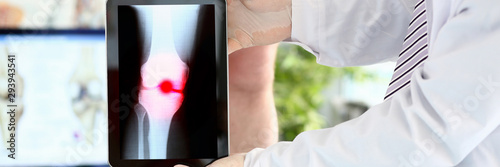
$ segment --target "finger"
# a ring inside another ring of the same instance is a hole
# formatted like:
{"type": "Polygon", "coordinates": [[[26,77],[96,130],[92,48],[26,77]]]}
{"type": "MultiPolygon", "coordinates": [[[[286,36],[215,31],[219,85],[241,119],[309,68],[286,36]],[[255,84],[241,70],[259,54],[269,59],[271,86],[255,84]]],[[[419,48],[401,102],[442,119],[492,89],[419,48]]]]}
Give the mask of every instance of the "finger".
{"type": "Polygon", "coordinates": [[[224,158],[221,159],[216,161],[211,164],[210,164],[206,167],[243,167],[244,165],[244,161],[246,153],[238,153],[240,154],[235,154],[231,156],[224,158]]]}
{"type": "Polygon", "coordinates": [[[176,167],[190,167],[185,165],[180,164],[173,166],[176,167]]]}
{"type": "Polygon", "coordinates": [[[243,48],[240,43],[236,40],[232,38],[228,38],[228,54],[234,53],[233,52],[243,48]]]}
{"type": "Polygon", "coordinates": [[[254,38],[256,43],[253,44],[257,46],[260,45],[267,45],[275,43],[281,42],[281,41],[291,37],[291,25],[284,27],[279,27],[271,28],[265,31],[260,31],[252,33],[252,37],[254,38]]]}
{"type": "Polygon", "coordinates": [[[291,5],[291,0],[241,0],[241,4],[242,3],[249,9],[255,12],[277,12],[286,9],[286,7],[291,5]]]}

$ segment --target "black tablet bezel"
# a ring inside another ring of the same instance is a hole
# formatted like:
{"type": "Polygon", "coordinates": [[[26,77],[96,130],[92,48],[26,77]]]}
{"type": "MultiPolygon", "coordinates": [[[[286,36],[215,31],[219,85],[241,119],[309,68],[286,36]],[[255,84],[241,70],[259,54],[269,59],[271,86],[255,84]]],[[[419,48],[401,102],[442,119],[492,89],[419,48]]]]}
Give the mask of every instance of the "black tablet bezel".
{"type": "Polygon", "coordinates": [[[117,62],[119,58],[118,53],[118,6],[133,5],[186,5],[191,4],[204,5],[214,5],[215,12],[216,54],[216,66],[217,112],[217,121],[219,129],[217,140],[220,148],[227,148],[218,150],[218,158],[227,156],[229,152],[228,123],[228,105],[227,52],[226,21],[226,4],[225,0],[107,0],[106,11],[107,18],[106,23],[106,39],[107,49],[108,71],[108,116],[109,124],[108,128],[109,136],[108,140],[109,156],[109,165],[114,166],[172,166],[176,164],[183,164],[193,166],[202,166],[216,159],[184,159],[140,160],[133,160],[121,159],[120,150],[120,137],[119,124],[120,120],[119,109],[111,106],[118,101],[119,94],[115,85],[118,83],[118,75],[119,67],[117,62]]]}

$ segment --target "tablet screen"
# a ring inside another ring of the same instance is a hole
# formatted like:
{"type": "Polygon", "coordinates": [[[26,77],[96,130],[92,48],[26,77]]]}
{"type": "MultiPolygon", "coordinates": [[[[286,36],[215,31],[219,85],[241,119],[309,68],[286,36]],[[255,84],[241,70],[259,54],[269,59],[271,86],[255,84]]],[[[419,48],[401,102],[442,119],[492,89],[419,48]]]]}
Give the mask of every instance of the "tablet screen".
{"type": "Polygon", "coordinates": [[[122,159],[181,159],[212,158],[217,157],[217,107],[215,26],[214,5],[132,5],[118,6],[118,33],[119,103],[110,107],[117,107],[120,113],[120,153],[122,159]]]}

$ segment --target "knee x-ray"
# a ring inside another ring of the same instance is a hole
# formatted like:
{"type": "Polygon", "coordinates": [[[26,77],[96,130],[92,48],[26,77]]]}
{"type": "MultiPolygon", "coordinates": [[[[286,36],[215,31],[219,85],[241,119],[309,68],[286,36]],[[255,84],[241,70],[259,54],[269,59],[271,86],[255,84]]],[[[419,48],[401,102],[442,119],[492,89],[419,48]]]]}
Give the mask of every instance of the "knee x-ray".
{"type": "Polygon", "coordinates": [[[214,5],[131,5],[118,7],[119,94],[120,106],[129,109],[120,111],[120,150],[122,159],[166,159],[209,158],[218,157],[217,122],[216,59],[214,5]]]}

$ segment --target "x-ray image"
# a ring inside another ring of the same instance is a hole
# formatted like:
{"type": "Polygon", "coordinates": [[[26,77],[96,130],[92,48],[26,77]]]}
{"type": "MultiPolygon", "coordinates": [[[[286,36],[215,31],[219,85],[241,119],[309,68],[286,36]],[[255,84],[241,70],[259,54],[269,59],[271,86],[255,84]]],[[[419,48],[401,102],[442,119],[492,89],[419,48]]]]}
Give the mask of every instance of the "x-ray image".
{"type": "Polygon", "coordinates": [[[137,5],[133,6],[119,6],[118,10],[119,81],[120,107],[128,108],[120,111],[120,146],[122,159],[176,159],[217,157],[216,96],[215,48],[214,7],[207,5],[137,5]]]}

